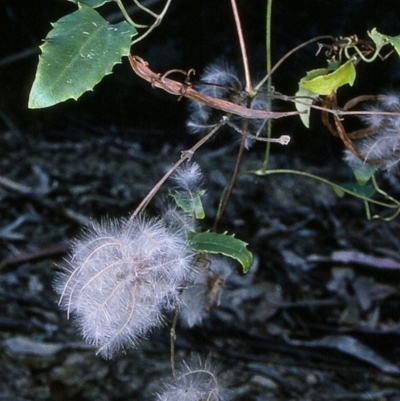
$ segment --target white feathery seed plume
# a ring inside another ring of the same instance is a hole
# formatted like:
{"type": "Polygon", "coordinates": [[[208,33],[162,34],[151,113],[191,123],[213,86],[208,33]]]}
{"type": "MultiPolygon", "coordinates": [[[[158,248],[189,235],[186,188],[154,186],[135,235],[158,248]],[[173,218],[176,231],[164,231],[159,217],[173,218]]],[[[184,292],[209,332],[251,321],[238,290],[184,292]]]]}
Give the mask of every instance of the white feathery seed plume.
{"type": "Polygon", "coordinates": [[[60,305],[74,316],[86,341],[98,348],[98,353],[107,358],[111,358],[116,351],[133,346],[150,330],[162,324],[162,311],[178,298],[178,289],[191,274],[191,262],[193,254],[184,238],[168,229],[161,219],[152,219],[138,218],[130,222],[103,222],[92,226],[81,239],[75,241],[70,259],[55,281],[55,290],[60,296],[60,305]]]}
{"type": "Polygon", "coordinates": [[[176,381],[172,383],[164,384],[163,392],[157,395],[157,401],[228,401],[228,393],[226,389],[219,384],[217,371],[211,362],[210,358],[203,360],[197,355],[193,355],[187,363],[183,362],[176,371],[176,381]]]}
{"type": "MultiPolygon", "coordinates": [[[[227,100],[241,105],[247,107],[247,97],[243,95],[244,84],[238,77],[237,71],[224,61],[220,60],[206,67],[204,72],[201,76],[201,82],[205,83],[196,85],[196,89],[203,94],[214,98],[227,100]]],[[[205,104],[190,100],[189,107],[190,118],[187,122],[187,127],[189,132],[197,134],[209,131],[221,120],[221,114],[205,104]]],[[[250,108],[260,110],[268,110],[269,107],[268,98],[259,92],[252,100],[250,108]]],[[[252,135],[259,136],[265,129],[266,120],[258,119],[251,119],[248,130],[252,135]]],[[[228,125],[236,131],[242,134],[243,118],[236,116],[230,116],[228,125]]],[[[247,139],[246,147],[248,147],[252,141],[247,139]]]]}
{"type": "Polygon", "coordinates": [[[224,257],[212,255],[208,257],[209,263],[197,268],[197,275],[192,283],[185,288],[182,295],[182,299],[180,309],[180,317],[184,325],[190,328],[201,324],[203,320],[209,313],[212,306],[219,303],[223,287],[227,279],[233,270],[233,267],[228,259],[224,257]]]}
{"type": "Polygon", "coordinates": [[[361,160],[349,150],[345,150],[344,160],[351,166],[356,167],[361,166],[366,162],[378,162],[383,169],[394,172],[399,165],[400,161],[400,115],[387,115],[379,114],[379,112],[391,112],[400,113],[400,94],[396,93],[390,93],[388,94],[379,96],[379,100],[374,104],[366,108],[368,111],[378,113],[362,116],[361,119],[367,127],[371,128],[377,132],[372,135],[359,139],[354,142],[361,154],[365,158],[365,162],[361,160]]]}

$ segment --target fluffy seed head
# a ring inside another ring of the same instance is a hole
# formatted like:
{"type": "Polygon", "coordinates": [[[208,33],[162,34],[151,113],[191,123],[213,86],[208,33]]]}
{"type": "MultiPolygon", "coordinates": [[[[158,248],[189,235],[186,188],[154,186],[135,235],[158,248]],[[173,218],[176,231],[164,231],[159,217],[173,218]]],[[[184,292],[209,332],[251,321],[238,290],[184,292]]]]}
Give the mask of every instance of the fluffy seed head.
{"type": "Polygon", "coordinates": [[[156,397],[158,401],[223,401],[228,399],[227,391],[221,387],[218,381],[216,369],[212,364],[209,358],[203,360],[197,355],[193,355],[188,363],[183,362],[176,372],[176,382],[164,385],[164,391],[156,397]]]}
{"type": "Polygon", "coordinates": [[[199,165],[195,162],[189,162],[191,163],[186,163],[179,167],[171,177],[176,184],[179,189],[189,192],[198,192],[200,189],[202,178],[202,173],[199,165]]]}
{"type": "MultiPolygon", "coordinates": [[[[374,134],[358,140],[354,142],[361,154],[365,159],[365,161],[377,162],[381,163],[382,168],[394,172],[400,164],[400,115],[391,115],[379,114],[379,112],[385,112],[400,113],[400,95],[397,93],[390,93],[385,95],[379,96],[379,100],[374,104],[366,108],[368,111],[378,113],[366,115],[361,118],[366,126],[372,128],[375,132],[374,134]]],[[[363,162],[348,150],[345,150],[345,161],[351,166],[360,166],[363,162]]]]}
{"type": "Polygon", "coordinates": [[[190,273],[190,262],[192,255],[185,240],[180,236],[168,230],[161,220],[136,219],[132,222],[103,222],[92,226],[81,239],[75,242],[70,259],[56,278],[55,289],[60,296],[60,305],[67,310],[67,315],[73,314],[87,342],[98,348],[98,353],[108,359],[119,349],[135,345],[140,337],[144,336],[148,331],[162,323],[162,310],[177,294],[178,288],[190,273]]]}
{"type": "MultiPolygon", "coordinates": [[[[248,102],[248,98],[243,91],[244,87],[244,83],[239,79],[236,71],[226,62],[220,60],[215,63],[211,64],[205,68],[205,70],[201,77],[202,84],[196,85],[196,89],[203,94],[214,98],[227,100],[233,103],[239,104],[244,107],[249,107],[248,102]]],[[[196,101],[190,101],[190,117],[187,123],[188,130],[192,133],[205,133],[214,127],[221,119],[221,113],[207,105],[196,101]]],[[[258,110],[267,110],[269,107],[268,97],[263,96],[260,91],[252,100],[250,108],[258,110]]],[[[264,132],[266,120],[255,119],[251,119],[247,132],[257,136],[264,132]]],[[[244,119],[238,116],[230,116],[228,125],[235,131],[243,134],[243,125],[244,119]]],[[[247,138],[246,147],[249,147],[252,141],[247,138]]]]}

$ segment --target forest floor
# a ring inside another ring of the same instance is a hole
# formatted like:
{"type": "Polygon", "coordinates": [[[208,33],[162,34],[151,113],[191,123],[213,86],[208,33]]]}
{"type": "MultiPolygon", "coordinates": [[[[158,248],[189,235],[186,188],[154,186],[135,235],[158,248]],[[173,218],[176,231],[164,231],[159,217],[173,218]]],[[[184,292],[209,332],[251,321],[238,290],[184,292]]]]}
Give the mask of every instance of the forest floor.
{"type": "MultiPolygon", "coordinates": [[[[239,179],[221,227],[247,242],[255,257],[254,268],[245,276],[238,268],[227,280],[221,294],[219,306],[214,306],[202,327],[190,329],[177,326],[176,359],[178,363],[192,352],[211,357],[218,366],[234,401],[297,400],[365,400],[400,401],[400,224],[398,218],[388,222],[367,219],[362,201],[348,197],[340,198],[326,185],[302,176],[282,174],[263,177],[244,175],[239,179]]],[[[112,361],[105,361],[83,342],[76,327],[57,306],[57,298],[52,288],[54,274],[66,256],[72,240],[91,219],[126,217],[183,151],[165,143],[156,150],[143,150],[140,144],[112,137],[93,138],[85,134],[71,140],[61,135],[51,140],[33,137],[9,130],[0,134],[0,242],[0,357],[1,361],[0,400],[76,400],[153,400],[164,382],[170,380],[169,326],[154,333],[137,348],[118,354],[112,361]]],[[[228,181],[234,164],[236,147],[230,146],[219,149],[200,150],[194,157],[203,170],[207,195],[205,208],[211,223],[222,190],[228,181]]],[[[319,174],[338,183],[351,179],[351,171],[341,166],[312,167],[297,159],[290,160],[283,154],[271,158],[270,168],[294,168],[319,174]]],[[[255,169],[261,164],[262,154],[250,151],[245,155],[242,171],[255,169]]],[[[384,188],[395,194],[396,184],[382,176],[384,188]]]]}

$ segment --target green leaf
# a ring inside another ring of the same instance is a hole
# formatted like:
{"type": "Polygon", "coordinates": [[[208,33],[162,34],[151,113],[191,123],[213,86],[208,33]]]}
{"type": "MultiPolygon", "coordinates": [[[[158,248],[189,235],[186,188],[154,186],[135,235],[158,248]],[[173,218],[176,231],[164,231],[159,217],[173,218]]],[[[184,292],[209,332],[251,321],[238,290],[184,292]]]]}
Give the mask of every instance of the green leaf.
{"type": "Polygon", "coordinates": [[[328,62],[328,68],[324,68],[312,70],[307,72],[306,76],[301,79],[299,83],[299,88],[295,95],[296,97],[300,97],[299,101],[302,103],[295,102],[296,109],[300,112],[299,116],[305,127],[309,129],[309,122],[311,106],[313,102],[319,95],[307,89],[302,86],[303,83],[309,81],[314,78],[320,76],[325,75],[339,67],[335,64],[328,62]]]}
{"type": "Polygon", "coordinates": [[[195,251],[199,252],[217,254],[221,254],[234,259],[241,263],[244,273],[247,273],[253,262],[253,256],[251,252],[247,250],[247,243],[244,242],[226,233],[220,234],[213,232],[201,232],[194,235],[191,239],[191,245],[195,251]]]}
{"type": "Polygon", "coordinates": [[[369,199],[376,191],[373,185],[369,184],[371,183],[360,185],[361,184],[354,182],[350,182],[352,183],[346,183],[342,184],[342,187],[358,194],[369,199]]]}
{"type": "Polygon", "coordinates": [[[350,165],[351,168],[354,174],[358,184],[362,186],[363,185],[367,183],[374,174],[381,166],[381,164],[360,163],[356,165],[350,165]]]}
{"type": "Polygon", "coordinates": [[[332,188],[334,192],[335,192],[337,196],[341,198],[344,197],[345,193],[340,187],[336,186],[332,187],[332,188]]]}
{"type": "Polygon", "coordinates": [[[377,51],[379,52],[379,51],[382,47],[388,43],[388,41],[387,37],[386,37],[378,32],[377,32],[376,28],[374,28],[369,32],[368,33],[369,37],[373,40],[376,46],[377,51]]]}
{"type": "Polygon", "coordinates": [[[39,57],[39,64],[29,98],[29,108],[39,108],[48,107],[71,98],[78,99],[84,92],[92,89],[105,75],[110,74],[114,65],[121,62],[121,57],[129,54],[131,38],[138,32],[126,22],[111,25],[106,21],[92,8],[80,4],[77,11],[62,18],[54,24],[45,41],[41,47],[42,53],[39,57]]]}
{"type": "Polygon", "coordinates": [[[318,97],[318,95],[304,88],[299,85],[299,88],[295,95],[297,97],[299,97],[298,102],[296,100],[295,107],[300,113],[299,115],[301,120],[306,128],[309,128],[310,111],[314,100],[318,97]]]}
{"type": "Polygon", "coordinates": [[[194,215],[196,219],[205,219],[205,214],[201,198],[205,194],[205,190],[201,190],[196,194],[192,197],[190,197],[186,194],[176,193],[169,193],[174,199],[175,203],[186,213],[190,215],[194,215]]]}
{"type": "Polygon", "coordinates": [[[346,84],[353,85],[356,75],[356,71],[352,60],[349,60],[333,72],[320,75],[314,78],[309,80],[305,80],[300,82],[300,86],[314,93],[321,95],[328,95],[336,91],[340,87],[346,84]]]}
{"type": "Polygon", "coordinates": [[[398,54],[399,56],[400,54],[400,35],[395,37],[389,36],[385,36],[388,40],[393,46],[398,54]]]}
{"type": "Polygon", "coordinates": [[[391,36],[384,35],[376,31],[376,28],[373,28],[371,32],[368,32],[368,34],[374,42],[376,45],[377,49],[379,49],[385,45],[385,44],[389,43],[395,48],[396,52],[400,55],[400,35],[395,37],[391,36]]]}
{"type": "Polygon", "coordinates": [[[76,4],[80,3],[81,4],[94,8],[98,7],[108,2],[111,2],[115,0],[68,0],[76,4]]]}

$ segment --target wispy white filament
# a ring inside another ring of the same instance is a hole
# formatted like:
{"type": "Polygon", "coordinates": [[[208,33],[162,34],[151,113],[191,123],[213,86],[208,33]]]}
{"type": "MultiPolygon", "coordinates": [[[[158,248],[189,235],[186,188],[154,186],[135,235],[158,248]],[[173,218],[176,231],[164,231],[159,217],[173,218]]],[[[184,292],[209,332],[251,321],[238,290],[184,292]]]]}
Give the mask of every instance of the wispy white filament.
{"type": "Polygon", "coordinates": [[[163,393],[157,395],[157,401],[223,401],[228,399],[228,393],[219,383],[216,370],[209,358],[202,360],[198,355],[194,355],[190,359],[188,363],[184,362],[181,364],[176,373],[176,382],[165,384],[163,393]]]}
{"type": "Polygon", "coordinates": [[[98,348],[98,353],[107,358],[112,357],[114,353],[120,349],[132,346],[151,329],[162,324],[162,311],[177,295],[179,287],[191,272],[190,263],[192,254],[185,239],[178,234],[170,231],[161,220],[136,219],[128,224],[124,222],[104,222],[97,224],[87,231],[83,238],[75,242],[71,256],[63,270],[56,279],[55,290],[60,296],[60,305],[67,310],[68,315],[73,314],[87,342],[98,348]]]}
{"type": "Polygon", "coordinates": [[[400,116],[395,114],[391,115],[378,114],[381,112],[389,112],[400,113],[400,94],[396,93],[388,93],[390,94],[380,96],[378,101],[373,106],[369,106],[367,110],[375,114],[366,115],[361,118],[366,126],[372,128],[375,132],[374,134],[355,141],[354,142],[361,154],[365,158],[364,162],[347,149],[345,152],[345,161],[351,166],[357,167],[366,162],[380,163],[383,168],[392,172],[399,169],[400,161],[400,116]]]}

